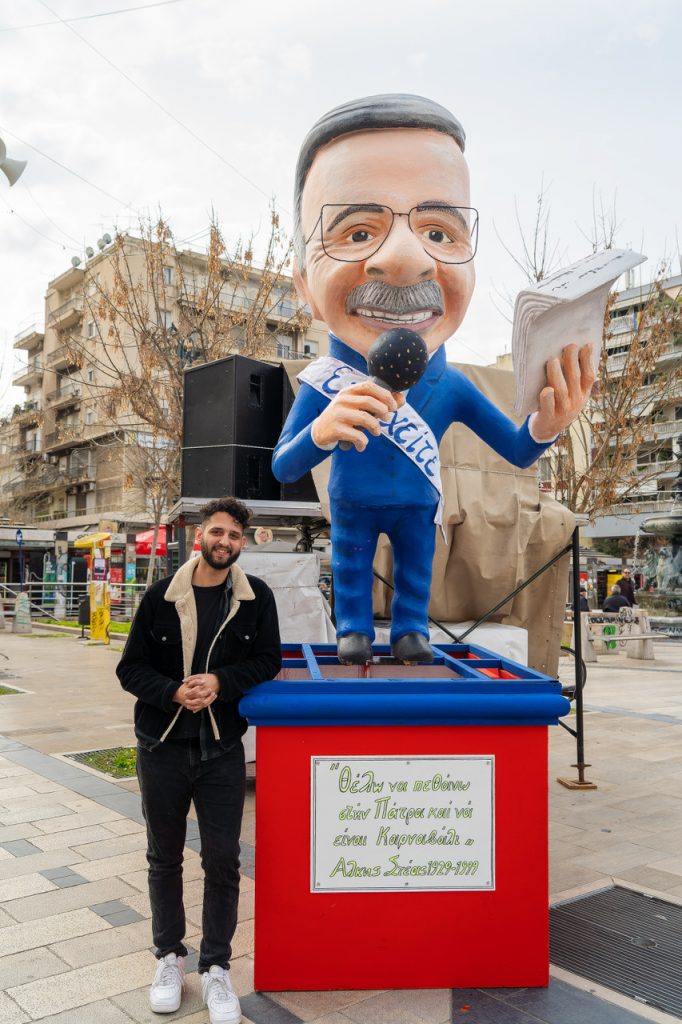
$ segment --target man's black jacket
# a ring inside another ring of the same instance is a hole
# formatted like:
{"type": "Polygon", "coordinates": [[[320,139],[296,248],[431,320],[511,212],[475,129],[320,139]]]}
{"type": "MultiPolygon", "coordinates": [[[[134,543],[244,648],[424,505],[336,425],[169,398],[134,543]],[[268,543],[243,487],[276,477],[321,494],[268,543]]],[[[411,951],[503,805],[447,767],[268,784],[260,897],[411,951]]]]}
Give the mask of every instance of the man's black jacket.
{"type": "MultiPolygon", "coordinates": [[[[197,562],[191,560],[183,565],[175,574],[154,584],[145,594],[135,617],[117,673],[123,688],[138,697],[135,707],[135,732],[140,743],[151,748],[167,737],[183,708],[172,699],[183,679],[190,674],[197,634],[197,615],[191,579],[197,562]]],[[[246,574],[236,564],[231,567],[232,595],[229,613],[217,632],[205,671],[215,673],[221,682],[218,697],[208,709],[215,739],[226,747],[245,731],[248,723],[238,714],[238,702],[242,695],[257,684],[275,677],[281,668],[281,652],[277,612],[272,592],[262,580],[246,574]]]]}

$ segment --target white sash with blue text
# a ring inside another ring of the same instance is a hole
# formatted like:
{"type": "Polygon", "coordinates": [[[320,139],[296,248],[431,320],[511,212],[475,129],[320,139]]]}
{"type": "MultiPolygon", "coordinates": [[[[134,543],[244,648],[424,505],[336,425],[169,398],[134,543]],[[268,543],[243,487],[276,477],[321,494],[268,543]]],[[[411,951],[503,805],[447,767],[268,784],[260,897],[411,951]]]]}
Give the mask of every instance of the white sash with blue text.
{"type": "MultiPolygon", "coordinates": [[[[438,525],[445,541],[445,532],[443,528],[443,497],[438,446],[432,430],[415,410],[407,403],[394,413],[389,421],[379,421],[382,435],[402,451],[427,478],[438,493],[438,503],[434,522],[438,525]]],[[[339,392],[352,385],[369,380],[369,376],[332,356],[325,356],[314,361],[296,376],[299,380],[306,383],[330,400],[339,392]]]]}

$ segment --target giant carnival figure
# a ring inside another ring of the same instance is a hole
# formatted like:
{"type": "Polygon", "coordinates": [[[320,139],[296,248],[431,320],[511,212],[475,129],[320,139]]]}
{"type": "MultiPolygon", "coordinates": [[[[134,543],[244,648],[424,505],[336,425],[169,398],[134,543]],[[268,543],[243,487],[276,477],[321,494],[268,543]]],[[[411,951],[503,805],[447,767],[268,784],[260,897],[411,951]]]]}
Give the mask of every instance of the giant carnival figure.
{"type": "Polygon", "coordinates": [[[436,525],[443,521],[438,447],[445,430],[456,420],[468,426],[499,454],[518,467],[530,466],[582,410],[594,382],[589,346],[566,345],[561,358],[547,362],[547,385],[539,396],[537,410],[519,427],[510,420],[457,369],[447,364],[444,344],[462,323],[474,289],[478,214],[471,204],[463,128],[455,117],[439,104],[418,96],[394,94],[364,98],[341,105],[320,118],[303,141],[296,172],[294,281],[301,297],[330,330],[330,354],[314,362],[299,375],[300,388],[273,455],[273,472],[283,482],[295,481],[327,457],[332,459],[329,487],[338,658],[345,664],[362,664],[371,660],[374,635],[372,604],[373,560],[379,533],[387,534],[393,550],[395,592],[392,604],[391,651],[396,658],[408,664],[432,661],[427,618],[436,525]],[[378,338],[387,342],[372,366],[378,338]]]}

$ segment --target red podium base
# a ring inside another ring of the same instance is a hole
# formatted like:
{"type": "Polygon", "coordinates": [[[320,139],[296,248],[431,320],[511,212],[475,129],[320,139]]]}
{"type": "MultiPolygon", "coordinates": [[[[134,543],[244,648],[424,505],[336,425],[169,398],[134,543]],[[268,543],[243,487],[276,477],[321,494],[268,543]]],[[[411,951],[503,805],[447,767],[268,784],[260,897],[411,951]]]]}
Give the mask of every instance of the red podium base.
{"type": "Polygon", "coordinates": [[[434,664],[408,669],[391,661],[389,649],[365,670],[340,667],[333,645],[285,647],[284,669],[277,680],[256,686],[240,703],[241,711],[257,728],[255,988],[262,991],[547,986],[549,978],[547,727],[571,709],[557,681],[471,645],[434,647],[434,664]],[[381,817],[390,803],[393,818],[384,829],[381,817]],[[378,788],[357,789],[369,776],[378,788]]]}
{"type": "Polygon", "coordinates": [[[547,727],[419,727],[262,727],[257,731],[257,767],[255,988],[262,991],[305,990],[547,986],[549,978],[547,820],[547,727]],[[495,755],[495,789],[496,887],[493,892],[315,893],[310,891],[311,756],[452,754],[495,755]]]}

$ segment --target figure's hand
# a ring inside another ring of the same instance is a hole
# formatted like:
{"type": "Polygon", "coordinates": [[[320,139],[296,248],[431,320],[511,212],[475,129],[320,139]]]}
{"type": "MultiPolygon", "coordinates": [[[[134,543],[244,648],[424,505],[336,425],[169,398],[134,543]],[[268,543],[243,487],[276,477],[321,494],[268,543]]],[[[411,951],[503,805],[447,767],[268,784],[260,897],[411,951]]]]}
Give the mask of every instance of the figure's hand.
{"type": "Polygon", "coordinates": [[[543,389],[539,395],[538,410],[534,415],[532,426],[533,436],[538,440],[551,440],[562,431],[577,417],[584,407],[590,395],[595,379],[595,375],[592,364],[592,344],[586,344],[579,351],[577,345],[571,344],[562,350],[561,360],[555,358],[548,361],[546,368],[548,386],[543,389]]]}
{"type": "Polygon", "coordinates": [[[195,674],[186,678],[174,696],[174,700],[193,712],[197,712],[211,704],[217,697],[220,687],[219,678],[214,673],[209,674],[195,674]]]}
{"type": "Polygon", "coordinates": [[[381,430],[379,421],[386,421],[406,401],[401,393],[393,393],[372,382],[368,381],[353,385],[339,392],[313,423],[312,428],[313,441],[320,446],[324,447],[340,441],[350,442],[359,451],[363,451],[369,442],[365,430],[374,435],[379,435],[381,430]]]}

